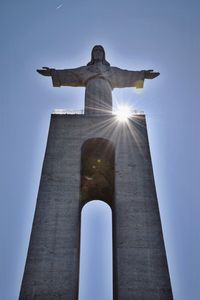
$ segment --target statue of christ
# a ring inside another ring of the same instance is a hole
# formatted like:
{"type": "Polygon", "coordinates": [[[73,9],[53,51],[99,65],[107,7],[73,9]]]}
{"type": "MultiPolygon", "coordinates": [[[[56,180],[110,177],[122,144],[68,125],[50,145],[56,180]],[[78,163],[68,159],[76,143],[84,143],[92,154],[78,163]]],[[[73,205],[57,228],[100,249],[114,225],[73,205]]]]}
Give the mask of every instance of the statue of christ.
{"type": "Polygon", "coordinates": [[[51,76],[54,87],[66,86],[81,87],[85,87],[85,114],[90,115],[100,115],[112,112],[112,89],[117,88],[132,87],[141,88],[143,87],[144,79],[152,79],[159,76],[160,72],[153,72],[153,70],[131,71],[121,69],[117,67],[113,67],[106,61],[104,47],[97,45],[92,49],[91,60],[86,66],[70,69],[57,70],[52,68],[45,67],[36,71],[45,76],[51,76]]]}

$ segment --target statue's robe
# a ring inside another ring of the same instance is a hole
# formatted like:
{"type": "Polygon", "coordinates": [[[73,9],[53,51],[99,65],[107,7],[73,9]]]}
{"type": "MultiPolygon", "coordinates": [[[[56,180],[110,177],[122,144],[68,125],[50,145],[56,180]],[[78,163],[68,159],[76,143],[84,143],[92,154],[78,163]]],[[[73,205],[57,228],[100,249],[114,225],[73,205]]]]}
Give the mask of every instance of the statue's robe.
{"type": "Polygon", "coordinates": [[[95,64],[72,69],[56,70],[52,70],[52,79],[54,87],[66,86],[81,87],[86,87],[85,96],[85,114],[103,114],[112,112],[112,90],[115,88],[134,87],[138,88],[142,88],[144,80],[145,72],[143,71],[130,71],[121,69],[116,67],[112,67],[105,65],[101,63],[95,63],[95,64]]]}

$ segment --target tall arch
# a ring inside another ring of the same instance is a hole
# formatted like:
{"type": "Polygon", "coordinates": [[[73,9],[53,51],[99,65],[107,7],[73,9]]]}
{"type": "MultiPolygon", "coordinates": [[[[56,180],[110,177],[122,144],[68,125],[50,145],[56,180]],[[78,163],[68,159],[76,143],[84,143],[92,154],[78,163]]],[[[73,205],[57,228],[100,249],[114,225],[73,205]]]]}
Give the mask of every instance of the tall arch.
{"type": "MultiPolygon", "coordinates": [[[[80,196],[81,208],[85,209],[84,205],[90,201],[98,199],[106,203],[111,207],[112,221],[112,266],[113,276],[112,281],[116,282],[116,266],[115,261],[116,253],[115,249],[114,218],[113,209],[114,211],[115,185],[115,149],[113,143],[107,139],[103,138],[92,138],[85,141],[82,146],[81,151],[81,169],[80,192],[80,196]]],[[[112,291],[114,297],[115,292],[114,288],[115,284],[113,282],[112,291]]]]}
{"type": "Polygon", "coordinates": [[[93,200],[83,206],[81,213],[81,231],[80,254],[79,286],[79,300],[100,300],[104,299],[111,300],[113,299],[113,267],[112,260],[113,262],[112,231],[112,211],[109,205],[103,201],[93,200]]]}

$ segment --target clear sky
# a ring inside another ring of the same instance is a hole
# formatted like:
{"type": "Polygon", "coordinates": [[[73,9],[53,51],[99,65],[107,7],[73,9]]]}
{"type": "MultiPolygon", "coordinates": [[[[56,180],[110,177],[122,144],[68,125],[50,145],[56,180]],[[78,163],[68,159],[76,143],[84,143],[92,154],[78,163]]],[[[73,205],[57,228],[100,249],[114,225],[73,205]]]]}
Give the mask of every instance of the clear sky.
{"type": "Polygon", "coordinates": [[[146,113],[152,159],[172,285],[175,300],[200,300],[200,294],[200,229],[200,195],[199,188],[200,166],[199,103],[200,99],[199,75],[200,65],[200,20],[199,16],[200,4],[198,0],[171,0],[167,1],[153,0],[149,1],[121,0],[83,0],[70,1],[64,0],[51,0],[17,1],[1,1],[0,17],[1,47],[1,86],[0,91],[1,111],[1,156],[0,242],[0,300],[16,300],[19,292],[24,266],[44,155],[51,112],[56,108],[75,109],[82,109],[84,100],[84,88],[53,88],[49,78],[39,76],[35,70],[43,66],[59,68],[71,68],[85,65],[90,59],[91,48],[96,44],[102,44],[106,51],[106,58],[112,65],[132,70],[153,69],[162,74],[153,81],[145,81],[144,89],[138,94],[133,88],[117,90],[113,92],[113,102],[128,103],[146,113]]]}

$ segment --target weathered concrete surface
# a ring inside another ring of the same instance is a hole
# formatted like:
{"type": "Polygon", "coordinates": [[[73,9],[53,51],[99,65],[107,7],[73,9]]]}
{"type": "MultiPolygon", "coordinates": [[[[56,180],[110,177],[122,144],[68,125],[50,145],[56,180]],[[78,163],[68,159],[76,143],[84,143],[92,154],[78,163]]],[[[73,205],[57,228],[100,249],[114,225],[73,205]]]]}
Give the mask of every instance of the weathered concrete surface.
{"type": "Polygon", "coordinates": [[[121,136],[120,145],[117,150],[116,157],[115,197],[115,218],[116,216],[115,228],[117,256],[118,280],[117,287],[118,299],[123,300],[143,300],[157,300],[172,299],[171,289],[161,226],[153,174],[146,127],[145,118],[141,116],[141,120],[129,121],[129,128],[124,135],[121,136]]]}
{"type": "Polygon", "coordinates": [[[102,137],[109,140],[115,145],[115,199],[112,208],[113,212],[114,258],[114,300],[172,300],[172,295],[162,232],[150,156],[145,120],[145,116],[135,116],[128,123],[118,123],[114,116],[56,115],[52,115],[47,147],[44,162],[32,232],[20,296],[20,300],[52,300],[61,299],[78,300],[78,294],[80,212],[81,208],[80,197],[80,174],[81,148],[86,139],[102,137]]]}

